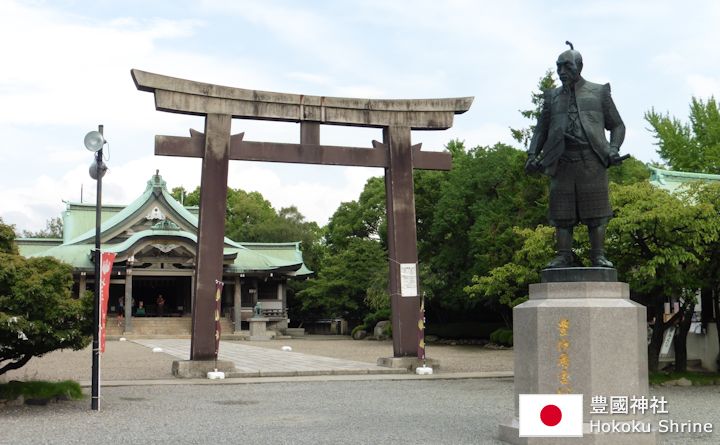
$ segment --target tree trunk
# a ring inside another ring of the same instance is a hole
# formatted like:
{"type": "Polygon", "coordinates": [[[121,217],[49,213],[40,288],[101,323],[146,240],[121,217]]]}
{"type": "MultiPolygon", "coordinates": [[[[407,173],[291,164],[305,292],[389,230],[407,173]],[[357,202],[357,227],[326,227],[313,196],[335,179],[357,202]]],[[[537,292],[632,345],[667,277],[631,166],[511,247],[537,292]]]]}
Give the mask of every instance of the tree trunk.
{"type": "Polygon", "coordinates": [[[686,307],[683,307],[683,316],[678,326],[678,330],[674,341],[675,363],[675,372],[683,372],[687,371],[687,339],[692,319],[692,315],[694,311],[694,303],[690,302],[686,307]]]}
{"type": "Polygon", "coordinates": [[[664,299],[660,296],[652,296],[655,310],[655,321],[653,326],[650,344],[648,346],[648,367],[650,372],[657,372],[659,368],[659,356],[664,334],[665,328],[663,321],[663,317],[664,307],[663,308],[664,299]]]}

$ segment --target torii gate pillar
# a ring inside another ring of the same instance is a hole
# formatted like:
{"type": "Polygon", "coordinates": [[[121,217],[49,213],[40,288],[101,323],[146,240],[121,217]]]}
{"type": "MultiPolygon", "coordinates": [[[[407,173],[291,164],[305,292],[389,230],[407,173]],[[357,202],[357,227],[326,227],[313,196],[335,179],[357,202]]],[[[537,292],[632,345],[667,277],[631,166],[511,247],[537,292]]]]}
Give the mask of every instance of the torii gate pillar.
{"type": "Polygon", "coordinates": [[[215,350],[214,325],[214,280],[222,278],[223,266],[224,226],[229,160],[246,160],[374,167],[385,168],[390,273],[389,288],[391,298],[394,357],[417,357],[419,344],[423,334],[418,325],[420,306],[413,173],[413,168],[449,170],[451,166],[450,153],[420,151],[420,145],[411,145],[411,130],[440,130],[452,127],[453,116],[467,111],[472,103],[473,97],[439,99],[385,100],[308,96],[240,89],[185,80],[132,69],[131,73],[138,89],[154,93],[156,110],[206,116],[205,134],[191,130],[191,137],[155,136],[155,155],[203,157],[201,193],[191,347],[190,360],[208,360],[213,358],[215,350]],[[300,144],[290,144],[244,141],[243,134],[230,136],[231,118],[300,122],[300,144]],[[373,148],[320,145],[320,124],[383,128],[383,143],[373,141],[373,148]]]}
{"type": "Polygon", "coordinates": [[[387,225],[388,229],[389,269],[389,289],[391,304],[394,357],[417,356],[418,344],[417,325],[420,307],[420,299],[418,295],[419,283],[417,271],[418,258],[413,178],[413,170],[411,140],[411,131],[409,127],[388,127],[383,130],[383,142],[388,152],[388,166],[385,170],[387,225]]]}

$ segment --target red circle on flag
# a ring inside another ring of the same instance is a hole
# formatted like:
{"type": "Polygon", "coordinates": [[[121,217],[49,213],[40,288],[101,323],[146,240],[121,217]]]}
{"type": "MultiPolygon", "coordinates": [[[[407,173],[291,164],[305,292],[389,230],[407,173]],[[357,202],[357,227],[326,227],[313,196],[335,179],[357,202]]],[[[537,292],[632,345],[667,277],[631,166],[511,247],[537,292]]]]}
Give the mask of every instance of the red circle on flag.
{"type": "Polygon", "coordinates": [[[540,418],[543,424],[547,426],[556,426],[561,421],[562,417],[562,412],[558,406],[554,405],[547,405],[543,407],[540,413],[540,418]]]}

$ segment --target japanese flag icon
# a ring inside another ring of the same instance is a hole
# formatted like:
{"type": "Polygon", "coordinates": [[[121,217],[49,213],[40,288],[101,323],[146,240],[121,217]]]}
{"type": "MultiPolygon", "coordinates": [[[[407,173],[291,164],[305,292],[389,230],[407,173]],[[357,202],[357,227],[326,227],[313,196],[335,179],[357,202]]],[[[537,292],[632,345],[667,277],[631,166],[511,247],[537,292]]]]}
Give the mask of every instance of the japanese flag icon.
{"type": "Polygon", "coordinates": [[[583,394],[519,394],[519,437],[583,437],[583,394]]]}

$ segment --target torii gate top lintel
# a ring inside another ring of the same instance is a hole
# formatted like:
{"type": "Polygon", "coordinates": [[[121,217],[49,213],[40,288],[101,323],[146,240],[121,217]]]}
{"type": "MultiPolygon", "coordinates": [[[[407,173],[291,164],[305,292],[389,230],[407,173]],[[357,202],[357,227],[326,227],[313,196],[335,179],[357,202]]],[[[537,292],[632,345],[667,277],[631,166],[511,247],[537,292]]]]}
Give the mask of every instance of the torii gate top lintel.
{"type": "Polygon", "coordinates": [[[210,113],[228,115],[238,118],[295,122],[315,122],[325,124],[343,125],[382,128],[392,126],[409,127],[414,130],[443,130],[452,127],[454,115],[463,113],[469,109],[473,101],[473,97],[429,99],[367,99],[304,95],[259,91],[198,82],[132,69],[131,74],[138,90],[154,93],[157,110],[196,115],[206,115],[210,113]]]}

